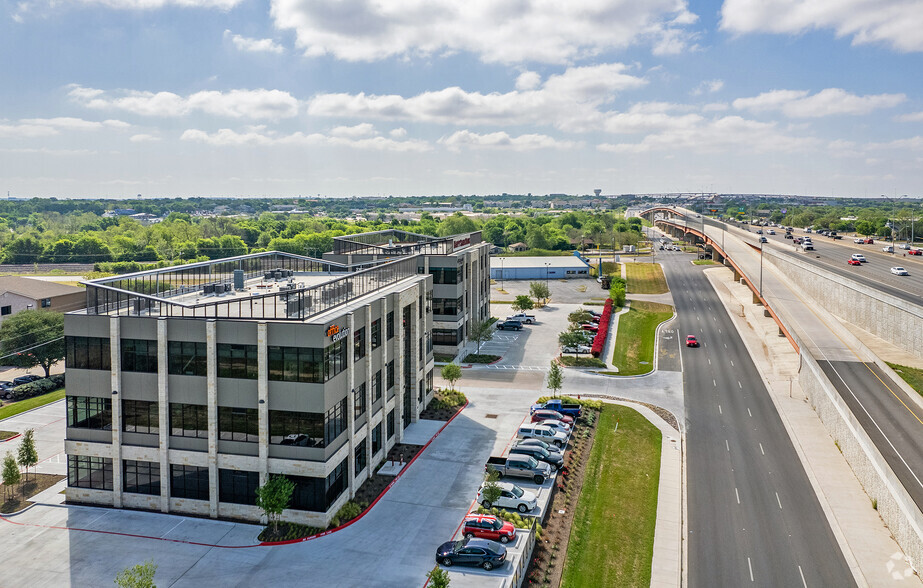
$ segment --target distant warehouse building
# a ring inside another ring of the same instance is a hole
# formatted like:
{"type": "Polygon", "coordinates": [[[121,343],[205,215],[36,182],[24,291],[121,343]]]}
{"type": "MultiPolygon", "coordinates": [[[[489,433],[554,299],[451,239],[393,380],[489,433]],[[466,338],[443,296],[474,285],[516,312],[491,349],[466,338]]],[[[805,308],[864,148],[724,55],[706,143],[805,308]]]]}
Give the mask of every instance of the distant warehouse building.
{"type": "Polygon", "coordinates": [[[12,276],[1,276],[0,281],[0,321],[23,310],[39,309],[66,312],[84,308],[86,304],[86,289],[41,280],[12,276]]]}
{"type": "Polygon", "coordinates": [[[548,257],[491,257],[490,278],[496,280],[534,280],[555,279],[590,278],[590,265],[587,260],[576,251],[572,256],[548,257]]]}

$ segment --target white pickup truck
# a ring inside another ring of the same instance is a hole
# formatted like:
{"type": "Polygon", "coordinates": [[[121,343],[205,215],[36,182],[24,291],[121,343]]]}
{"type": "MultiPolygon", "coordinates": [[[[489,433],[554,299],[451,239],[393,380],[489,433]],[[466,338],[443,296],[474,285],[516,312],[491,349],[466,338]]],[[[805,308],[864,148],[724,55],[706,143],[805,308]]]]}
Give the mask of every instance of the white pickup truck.
{"type": "Polygon", "coordinates": [[[531,324],[535,323],[535,316],[524,313],[520,313],[507,317],[506,321],[513,320],[523,323],[527,324],[531,324]]]}

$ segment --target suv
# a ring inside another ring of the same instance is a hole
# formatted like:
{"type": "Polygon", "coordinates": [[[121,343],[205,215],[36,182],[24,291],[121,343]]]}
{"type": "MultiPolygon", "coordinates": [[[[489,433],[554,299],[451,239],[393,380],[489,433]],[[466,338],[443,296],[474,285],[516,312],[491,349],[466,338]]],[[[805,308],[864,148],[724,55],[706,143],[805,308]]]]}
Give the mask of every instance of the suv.
{"type": "Polygon", "coordinates": [[[14,386],[17,386],[30,383],[39,380],[43,379],[42,377],[30,374],[14,378],[12,382],[14,386]]]}
{"type": "Polygon", "coordinates": [[[541,462],[547,463],[551,468],[553,473],[563,466],[563,454],[559,453],[552,453],[541,447],[536,445],[522,445],[518,444],[509,451],[511,456],[515,454],[529,456],[541,462]]]}
{"type": "Polygon", "coordinates": [[[497,324],[497,330],[522,330],[522,323],[516,320],[507,320],[497,324]]]}
{"type": "Polygon", "coordinates": [[[490,508],[493,506],[517,510],[521,513],[528,513],[534,510],[537,504],[537,497],[533,492],[527,491],[514,484],[506,482],[496,482],[501,490],[501,494],[496,503],[492,503],[484,498],[483,494],[484,488],[484,484],[479,488],[476,501],[485,508],[490,508]]]}
{"type": "Polygon", "coordinates": [[[863,262],[863,263],[868,261],[867,260],[864,255],[860,254],[852,254],[851,259],[856,261],[863,262]]]}
{"type": "Polygon", "coordinates": [[[526,424],[519,427],[517,433],[517,437],[521,439],[538,439],[552,444],[560,448],[565,446],[567,442],[567,435],[553,430],[549,427],[535,424],[526,424]]]}
{"type": "Polygon", "coordinates": [[[510,523],[499,519],[495,516],[489,515],[471,514],[464,519],[463,535],[467,538],[475,537],[505,543],[515,540],[516,534],[516,528],[510,523]]]}

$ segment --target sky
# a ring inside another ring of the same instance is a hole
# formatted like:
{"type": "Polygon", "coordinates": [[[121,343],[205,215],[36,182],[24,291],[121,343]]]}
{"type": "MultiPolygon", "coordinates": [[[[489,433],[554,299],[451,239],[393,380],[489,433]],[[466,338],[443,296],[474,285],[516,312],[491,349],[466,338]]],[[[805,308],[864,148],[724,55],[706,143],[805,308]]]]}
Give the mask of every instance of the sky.
{"type": "Polygon", "coordinates": [[[679,192],[796,194],[841,197],[923,197],[923,0],[265,0],[5,0],[0,22],[0,189],[15,197],[360,196],[528,193],[605,194],[679,192]]]}

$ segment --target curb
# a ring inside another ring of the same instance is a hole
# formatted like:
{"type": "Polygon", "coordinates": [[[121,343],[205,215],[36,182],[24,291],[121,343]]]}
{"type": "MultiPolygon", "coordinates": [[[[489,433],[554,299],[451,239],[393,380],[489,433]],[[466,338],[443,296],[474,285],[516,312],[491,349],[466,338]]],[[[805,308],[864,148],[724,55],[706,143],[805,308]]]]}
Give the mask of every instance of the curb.
{"type": "Polygon", "coordinates": [[[22,436],[22,433],[17,433],[17,434],[4,440],[0,441],[0,443],[4,443],[9,442],[22,436]]]}
{"type": "Polygon", "coordinates": [[[470,401],[466,400],[465,404],[436,433],[404,467],[365,510],[356,517],[337,527],[311,536],[290,540],[270,542],[264,541],[257,544],[260,546],[269,546],[288,545],[308,541],[334,533],[349,526],[363,518],[378,502],[397,482],[401,478],[404,473],[423,453],[429,446],[455,418],[459,416],[468,405],[470,401]]]}

